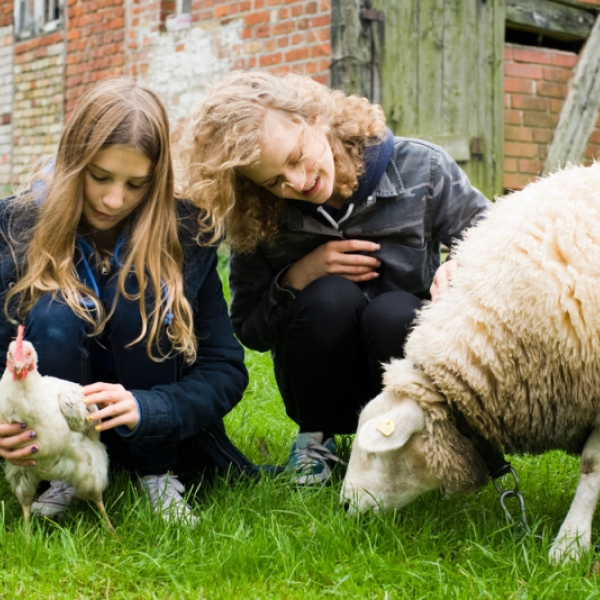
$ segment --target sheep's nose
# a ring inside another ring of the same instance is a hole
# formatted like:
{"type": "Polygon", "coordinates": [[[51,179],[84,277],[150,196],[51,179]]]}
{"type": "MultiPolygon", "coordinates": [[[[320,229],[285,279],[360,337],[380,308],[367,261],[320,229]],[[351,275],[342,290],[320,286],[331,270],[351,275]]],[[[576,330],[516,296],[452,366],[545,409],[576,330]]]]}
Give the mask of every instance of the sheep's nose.
{"type": "Polygon", "coordinates": [[[347,512],[349,511],[350,507],[350,502],[346,501],[343,505],[344,511],[347,512]]]}

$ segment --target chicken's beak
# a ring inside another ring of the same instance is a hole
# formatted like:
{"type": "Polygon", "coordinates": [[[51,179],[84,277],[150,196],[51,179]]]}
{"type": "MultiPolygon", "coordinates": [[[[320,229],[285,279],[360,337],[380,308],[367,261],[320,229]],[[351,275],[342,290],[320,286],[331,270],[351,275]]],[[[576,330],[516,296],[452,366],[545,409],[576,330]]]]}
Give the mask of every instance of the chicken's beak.
{"type": "Polygon", "coordinates": [[[26,378],[28,371],[23,363],[18,362],[13,365],[13,380],[23,380],[26,378]]]}

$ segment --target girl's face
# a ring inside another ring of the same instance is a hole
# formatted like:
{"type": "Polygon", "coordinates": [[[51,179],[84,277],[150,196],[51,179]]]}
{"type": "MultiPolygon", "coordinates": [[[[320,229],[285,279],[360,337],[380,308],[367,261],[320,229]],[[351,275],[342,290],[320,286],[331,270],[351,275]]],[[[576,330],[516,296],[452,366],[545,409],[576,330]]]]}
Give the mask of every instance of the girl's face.
{"type": "Polygon", "coordinates": [[[123,221],[144,199],[151,180],[151,161],[136,149],[124,146],[113,146],[99,152],[90,162],[85,169],[83,215],[89,224],[97,230],[119,232],[123,221]]]}
{"type": "Polygon", "coordinates": [[[282,112],[275,110],[269,110],[262,125],[260,146],[261,158],[257,164],[244,168],[242,172],[249,179],[272,193],[279,198],[301,200],[321,205],[331,198],[334,189],[335,171],[332,150],[326,135],[316,128],[307,129],[293,122],[282,112]]]}

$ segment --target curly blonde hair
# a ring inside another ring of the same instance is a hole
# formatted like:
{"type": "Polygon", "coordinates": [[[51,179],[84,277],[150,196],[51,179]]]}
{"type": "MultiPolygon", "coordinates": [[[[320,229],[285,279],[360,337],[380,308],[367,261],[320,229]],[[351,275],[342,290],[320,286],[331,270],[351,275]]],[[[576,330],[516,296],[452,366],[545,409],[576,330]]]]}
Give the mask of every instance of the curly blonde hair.
{"type": "Polygon", "coordinates": [[[94,335],[100,333],[113,312],[119,297],[138,302],[142,321],[140,335],[128,345],[146,341],[147,354],[156,362],[181,352],[189,363],[195,359],[196,351],[192,309],[184,294],[182,270],[183,252],[179,241],[167,112],[162,102],[152,91],[126,79],[100,81],[81,98],[65,126],[53,165],[47,169],[44,183],[42,173],[30,191],[17,197],[11,212],[24,218],[14,219],[9,244],[17,261],[17,281],[5,298],[4,311],[11,320],[22,320],[42,295],[49,293],[62,299],[74,313],[92,325],[94,335]],[[149,159],[151,178],[145,198],[128,219],[128,244],[118,277],[117,292],[112,308],[105,310],[99,297],[78,278],[74,263],[76,243],[84,202],[84,178],[87,167],[100,152],[115,146],[133,148],[149,159]],[[133,295],[126,290],[126,279],[132,271],[137,279],[139,291],[133,295]],[[165,329],[172,346],[166,354],[160,345],[160,337],[165,329]],[[156,300],[149,306],[146,302],[148,289],[156,300]],[[91,308],[85,300],[91,300],[91,308]]]}
{"type": "Polygon", "coordinates": [[[356,188],[362,169],[362,153],[366,144],[376,143],[385,136],[385,119],[382,109],[363,98],[345,95],[342,91],[330,89],[306,77],[291,74],[281,77],[263,72],[231,73],[210,89],[188,122],[179,146],[178,177],[180,195],[191,199],[205,210],[199,224],[201,233],[208,234],[211,243],[224,236],[235,252],[251,252],[258,244],[272,240],[277,230],[278,219],[285,202],[248,179],[240,171],[259,162],[261,127],[268,111],[277,110],[286,114],[292,122],[306,128],[318,128],[327,136],[332,149],[335,171],[334,194],[341,198],[348,198],[356,188]]]}

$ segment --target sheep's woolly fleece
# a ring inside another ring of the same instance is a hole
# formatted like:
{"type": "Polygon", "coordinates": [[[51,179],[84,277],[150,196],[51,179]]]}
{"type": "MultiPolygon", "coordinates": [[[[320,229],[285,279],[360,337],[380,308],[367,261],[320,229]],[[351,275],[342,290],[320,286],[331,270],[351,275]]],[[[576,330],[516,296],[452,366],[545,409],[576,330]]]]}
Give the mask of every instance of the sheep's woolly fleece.
{"type": "Polygon", "coordinates": [[[495,202],[488,216],[471,229],[453,254],[460,264],[449,289],[438,302],[427,305],[418,315],[418,323],[407,341],[404,355],[426,374],[436,388],[415,372],[405,360],[388,365],[384,383],[389,391],[410,391],[426,412],[425,437],[429,464],[449,492],[478,488],[487,478],[487,472],[475,452],[455,451],[467,441],[448,423],[448,406],[459,408],[473,427],[508,453],[540,453],[555,447],[579,454],[592,428],[600,425],[600,163],[588,167],[574,166],[561,170],[495,202]],[[445,439],[445,449],[438,444],[445,439]],[[457,460],[471,464],[457,465],[457,460]]]}

